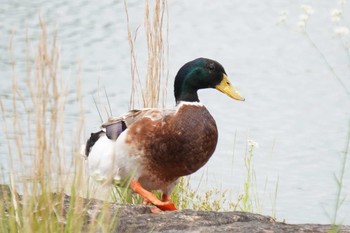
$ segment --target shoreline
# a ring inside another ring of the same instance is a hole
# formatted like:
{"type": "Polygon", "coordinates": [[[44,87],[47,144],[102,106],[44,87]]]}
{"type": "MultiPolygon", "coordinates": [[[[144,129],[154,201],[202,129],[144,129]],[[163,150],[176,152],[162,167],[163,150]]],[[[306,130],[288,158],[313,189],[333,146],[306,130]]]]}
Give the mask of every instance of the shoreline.
{"type": "MultiPolygon", "coordinates": [[[[63,207],[61,212],[60,221],[64,226],[67,226],[67,218],[71,209],[77,207],[76,203],[80,203],[80,215],[77,216],[84,218],[81,228],[81,232],[99,232],[103,231],[104,223],[110,227],[113,220],[112,227],[109,232],[171,232],[175,233],[180,232],[285,232],[350,232],[350,226],[333,226],[329,224],[289,224],[277,221],[271,217],[247,212],[235,211],[222,212],[212,211],[199,211],[187,209],[183,210],[164,212],[157,214],[151,213],[149,207],[140,205],[124,204],[120,204],[93,199],[77,197],[72,197],[64,193],[49,193],[51,200],[55,201],[63,207]]],[[[12,203],[19,203],[18,208],[23,209],[24,202],[25,198],[17,193],[12,193],[9,185],[0,185],[0,193],[2,213],[6,213],[6,217],[10,217],[13,212],[11,208],[12,203]]]]}

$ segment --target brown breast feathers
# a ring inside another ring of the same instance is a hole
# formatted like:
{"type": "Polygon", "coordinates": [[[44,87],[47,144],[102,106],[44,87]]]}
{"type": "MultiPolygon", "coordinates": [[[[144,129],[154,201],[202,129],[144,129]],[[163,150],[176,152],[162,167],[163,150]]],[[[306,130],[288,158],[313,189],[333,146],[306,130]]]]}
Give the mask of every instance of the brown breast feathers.
{"type": "Polygon", "coordinates": [[[182,105],[175,114],[169,114],[162,118],[154,120],[147,117],[141,119],[130,126],[127,139],[127,143],[131,143],[144,155],[144,167],[148,172],[162,180],[167,181],[176,180],[178,177],[188,175],[193,173],[203,166],[209,159],[213,153],[216,147],[218,136],[217,128],[215,121],[208,111],[204,106],[190,105],[182,105]]]}

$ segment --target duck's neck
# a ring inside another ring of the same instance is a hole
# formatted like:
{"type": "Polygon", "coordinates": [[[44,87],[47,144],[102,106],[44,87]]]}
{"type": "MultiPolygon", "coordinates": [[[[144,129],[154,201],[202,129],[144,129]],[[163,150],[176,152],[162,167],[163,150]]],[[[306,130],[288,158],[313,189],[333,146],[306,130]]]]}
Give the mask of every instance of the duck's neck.
{"type": "Polygon", "coordinates": [[[194,72],[190,72],[188,75],[188,70],[186,69],[181,68],[177,75],[176,74],[174,85],[174,91],[175,99],[177,104],[182,101],[191,102],[199,102],[198,94],[197,93],[198,89],[197,85],[193,84],[193,78],[191,78],[191,74],[194,72]]]}
{"type": "Polygon", "coordinates": [[[203,104],[199,102],[183,101],[179,101],[177,104],[177,108],[179,109],[184,106],[197,106],[201,107],[205,106],[203,104]]]}
{"type": "Polygon", "coordinates": [[[176,108],[176,114],[180,111],[185,111],[189,110],[193,113],[194,110],[198,110],[201,109],[200,111],[204,110],[203,109],[207,110],[206,109],[202,103],[198,102],[191,102],[185,101],[181,101],[177,103],[176,108]],[[194,107],[196,108],[193,108],[194,107]]]}
{"type": "Polygon", "coordinates": [[[175,90],[175,97],[177,106],[180,102],[190,102],[197,103],[199,102],[198,93],[197,95],[197,90],[186,90],[188,89],[181,91],[175,90]]]}

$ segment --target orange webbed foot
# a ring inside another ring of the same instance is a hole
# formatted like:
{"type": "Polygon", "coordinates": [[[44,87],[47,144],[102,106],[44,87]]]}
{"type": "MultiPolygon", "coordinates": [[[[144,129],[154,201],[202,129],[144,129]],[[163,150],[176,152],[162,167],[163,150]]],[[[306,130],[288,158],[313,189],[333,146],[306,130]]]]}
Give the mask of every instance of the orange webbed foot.
{"type": "Polygon", "coordinates": [[[166,195],[167,194],[163,194],[162,197],[162,202],[166,204],[165,205],[161,207],[158,206],[158,208],[162,209],[163,210],[171,210],[169,211],[177,210],[177,209],[171,199],[170,196],[166,195]]]}
{"type": "Polygon", "coordinates": [[[168,195],[163,194],[162,199],[162,201],[157,198],[154,194],[147,190],[143,188],[141,184],[137,180],[133,180],[130,184],[130,188],[136,193],[140,195],[145,199],[144,203],[151,203],[157,207],[158,208],[151,208],[151,212],[154,213],[158,213],[162,211],[172,211],[177,210],[177,209],[172,201],[168,195]]]}
{"type": "Polygon", "coordinates": [[[163,202],[160,204],[156,204],[154,205],[160,209],[160,210],[167,211],[172,211],[177,210],[177,209],[172,201],[166,201],[168,202],[163,202]]]}

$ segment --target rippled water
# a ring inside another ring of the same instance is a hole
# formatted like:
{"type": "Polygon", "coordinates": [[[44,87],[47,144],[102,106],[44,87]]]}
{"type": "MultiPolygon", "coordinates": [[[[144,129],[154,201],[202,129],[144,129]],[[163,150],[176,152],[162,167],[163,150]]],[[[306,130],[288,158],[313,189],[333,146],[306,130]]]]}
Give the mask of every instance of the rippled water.
{"type": "MultiPolygon", "coordinates": [[[[327,214],[332,215],[334,209],[337,189],[334,177],[340,170],[341,153],[345,147],[350,115],[350,98],[335,79],[317,50],[310,44],[305,35],[295,31],[296,25],[302,12],[300,8],[302,1],[222,1],[216,5],[208,0],[196,1],[169,1],[169,83],[173,83],[173,77],[182,64],[197,57],[207,57],[215,59],[222,63],[231,79],[246,98],[245,102],[236,102],[215,91],[207,90],[200,91],[200,99],[208,107],[218,124],[220,135],[217,150],[206,166],[191,178],[194,184],[198,183],[204,171],[206,180],[201,183],[201,191],[215,186],[231,190],[234,195],[242,191],[245,174],[243,159],[248,137],[259,143],[259,147],[255,149],[253,158],[259,193],[264,203],[264,213],[271,214],[271,199],[273,199],[275,184],[279,180],[276,207],[276,217],[295,223],[313,222],[318,223],[330,223],[327,214]],[[282,10],[288,11],[286,26],[276,24],[282,10]],[[264,195],[265,182],[267,187],[264,195]]],[[[127,111],[130,91],[130,57],[123,1],[56,1],[6,1],[1,4],[0,25],[1,32],[0,49],[1,96],[5,99],[12,95],[9,43],[12,35],[18,76],[23,76],[25,57],[25,40],[28,27],[28,34],[33,48],[39,31],[37,15],[42,14],[51,32],[57,26],[63,69],[63,76],[76,75],[77,64],[81,62],[83,69],[83,93],[86,122],[86,135],[100,124],[99,116],[93,106],[92,94],[100,87],[105,87],[111,101],[114,115],[127,111]]],[[[330,10],[337,7],[337,3],[324,0],[312,2],[314,10],[308,25],[308,33],[350,90],[350,58],[333,32],[333,26],[330,19],[330,10]]],[[[144,4],[140,1],[128,1],[132,29],[143,24],[144,4]]],[[[77,115],[74,103],[75,85],[71,84],[68,100],[66,124],[74,126],[77,115]]],[[[141,73],[146,55],[143,31],[141,26],[137,48],[141,73]]],[[[339,212],[339,219],[350,225],[350,199],[346,198],[339,212]]],[[[6,169],[7,149],[3,136],[0,136],[0,148],[2,167],[6,169]]],[[[348,162],[344,179],[344,194],[349,194],[350,184],[350,167],[348,162]]],[[[168,106],[173,106],[172,85],[169,85],[168,106]]],[[[349,26],[349,11],[345,11],[343,21],[349,26]]],[[[345,5],[346,10],[350,10],[349,5],[345,5]]]]}

